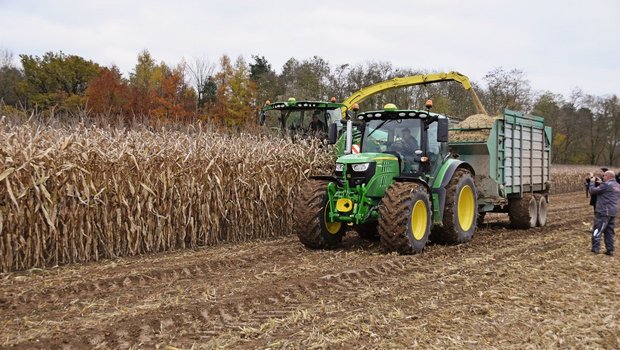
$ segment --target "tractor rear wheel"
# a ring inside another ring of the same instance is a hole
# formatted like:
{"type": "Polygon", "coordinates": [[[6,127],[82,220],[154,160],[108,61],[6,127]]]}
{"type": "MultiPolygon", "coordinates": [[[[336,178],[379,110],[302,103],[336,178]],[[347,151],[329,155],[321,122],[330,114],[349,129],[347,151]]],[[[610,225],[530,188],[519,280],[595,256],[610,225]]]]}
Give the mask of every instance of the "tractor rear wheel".
{"type": "Polygon", "coordinates": [[[392,184],[386,191],[379,208],[380,217],[379,222],[378,229],[382,245],[389,251],[394,251],[403,254],[421,252],[427,244],[432,220],[431,211],[431,205],[428,192],[424,186],[414,183],[397,183],[392,184]]]}
{"type": "Polygon", "coordinates": [[[478,218],[477,205],[477,191],[474,180],[470,171],[466,169],[461,168],[456,170],[446,189],[446,198],[443,216],[443,227],[438,227],[431,239],[442,243],[453,244],[466,242],[472,239],[476,226],[478,218]]]}
{"type": "Polygon", "coordinates": [[[514,198],[509,200],[509,216],[512,227],[519,229],[528,229],[536,226],[538,218],[538,206],[537,199],[529,193],[524,195],[520,198],[514,198]]]}
{"type": "Polygon", "coordinates": [[[345,232],[346,224],[339,222],[330,222],[328,218],[329,210],[329,204],[327,190],[327,182],[315,180],[311,180],[302,187],[299,204],[295,206],[293,212],[296,223],[294,230],[301,242],[307,247],[314,249],[327,249],[337,247],[341,242],[345,232]]]}
{"type": "Polygon", "coordinates": [[[378,238],[378,226],[377,222],[372,222],[370,223],[366,223],[358,225],[355,226],[355,230],[361,238],[372,240],[374,240],[378,238]]]}
{"type": "Polygon", "coordinates": [[[547,197],[544,195],[536,195],[538,206],[537,226],[542,227],[546,225],[547,217],[547,210],[548,204],[547,197]]]}

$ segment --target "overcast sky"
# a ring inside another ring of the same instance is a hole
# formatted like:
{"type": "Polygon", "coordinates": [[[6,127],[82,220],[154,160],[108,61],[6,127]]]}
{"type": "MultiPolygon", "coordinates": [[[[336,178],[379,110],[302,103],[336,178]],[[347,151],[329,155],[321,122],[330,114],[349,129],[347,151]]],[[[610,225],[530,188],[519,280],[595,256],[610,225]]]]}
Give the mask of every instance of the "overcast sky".
{"type": "Polygon", "coordinates": [[[517,1],[473,0],[369,0],[261,1],[221,0],[162,1],[102,0],[79,1],[61,0],[0,0],[0,48],[19,54],[41,55],[49,51],[78,55],[104,65],[117,64],[125,75],[135,67],[139,51],[147,48],[155,59],[174,66],[184,58],[204,57],[216,63],[223,53],[235,58],[241,54],[250,62],[252,54],[263,55],[278,72],[285,61],[292,57],[302,60],[318,54],[332,64],[356,64],[368,61],[389,61],[396,67],[429,70],[456,70],[477,81],[495,67],[523,70],[535,90],[548,90],[568,96],[575,87],[581,87],[587,93],[597,95],[620,94],[620,0],[521,0],[517,1]]]}

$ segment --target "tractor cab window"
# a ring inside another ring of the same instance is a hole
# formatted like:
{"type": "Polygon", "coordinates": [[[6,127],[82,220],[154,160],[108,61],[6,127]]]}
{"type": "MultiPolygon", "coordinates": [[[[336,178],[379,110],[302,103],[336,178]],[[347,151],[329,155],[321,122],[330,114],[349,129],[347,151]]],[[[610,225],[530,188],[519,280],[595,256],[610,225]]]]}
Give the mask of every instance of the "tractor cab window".
{"type": "Polygon", "coordinates": [[[362,148],[363,152],[376,152],[391,153],[399,156],[403,162],[403,171],[408,172],[419,170],[419,162],[415,162],[416,151],[420,150],[422,124],[419,119],[398,119],[396,120],[372,120],[367,123],[362,144],[362,148]]]}
{"type": "Polygon", "coordinates": [[[438,123],[434,122],[429,125],[428,132],[428,156],[430,160],[431,166],[431,172],[435,172],[437,166],[440,165],[440,160],[442,152],[441,147],[442,149],[442,144],[437,141],[437,135],[438,123]]]}
{"type": "Polygon", "coordinates": [[[298,134],[311,135],[325,135],[327,132],[329,124],[334,122],[340,118],[339,109],[335,110],[313,109],[296,109],[294,110],[286,111],[285,124],[286,129],[298,134]]]}
{"type": "Polygon", "coordinates": [[[282,112],[285,113],[285,125],[286,129],[296,132],[301,132],[304,128],[304,126],[307,128],[307,125],[304,125],[304,117],[306,110],[290,110],[282,112]]]}

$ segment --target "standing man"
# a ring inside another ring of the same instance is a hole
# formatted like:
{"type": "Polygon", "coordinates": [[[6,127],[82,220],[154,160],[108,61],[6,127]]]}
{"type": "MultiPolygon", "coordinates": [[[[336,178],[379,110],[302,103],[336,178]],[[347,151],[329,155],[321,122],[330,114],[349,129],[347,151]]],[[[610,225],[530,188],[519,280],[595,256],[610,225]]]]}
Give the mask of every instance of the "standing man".
{"type": "Polygon", "coordinates": [[[601,235],[604,235],[604,241],[606,249],[606,255],[614,256],[614,235],[615,218],[618,210],[618,201],[620,198],[620,185],[615,179],[615,175],[613,171],[608,170],[603,173],[603,182],[597,187],[595,187],[593,178],[590,182],[590,195],[596,196],[595,219],[595,223],[592,235],[592,252],[598,253],[601,239],[601,235]]]}

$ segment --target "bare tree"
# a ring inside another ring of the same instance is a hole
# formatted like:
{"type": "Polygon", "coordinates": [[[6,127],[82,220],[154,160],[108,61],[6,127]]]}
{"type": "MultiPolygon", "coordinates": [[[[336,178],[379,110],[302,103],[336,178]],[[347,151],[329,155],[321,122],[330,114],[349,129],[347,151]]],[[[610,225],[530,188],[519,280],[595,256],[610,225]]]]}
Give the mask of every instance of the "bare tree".
{"type": "Polygon", "coordinates": [[[503,68],[499,67],[486,74],[483,78],[487,83],[488,87],[482,97],[483,102],[490,114],[500,114],[504,108],[516,110],[528,111],[531,106],[531,92],[530,83],[527,79],[523,71],[515,69],[506,72],[503,68]]]}
{"type": "Polygon", "coordinates": [[[0,68],[2,68],[6,67],[10,68],[14,67],[13,57],[14,57],[12,52],[7,49],[0,49],[0,68]]]}
{"type": "Polygon", "coordinates": [[[206,57],[196,57],[188,64],[186,64],[187,70],[188,75],[191,82],[195,88],[197,92],[198,96],[196,108],[196,112],[204,105],[205,101],[205,90],[210,77],[212,77],[215,70],[215,64],[207,59],[206,57]]]}

